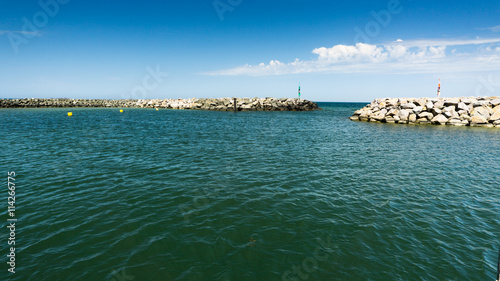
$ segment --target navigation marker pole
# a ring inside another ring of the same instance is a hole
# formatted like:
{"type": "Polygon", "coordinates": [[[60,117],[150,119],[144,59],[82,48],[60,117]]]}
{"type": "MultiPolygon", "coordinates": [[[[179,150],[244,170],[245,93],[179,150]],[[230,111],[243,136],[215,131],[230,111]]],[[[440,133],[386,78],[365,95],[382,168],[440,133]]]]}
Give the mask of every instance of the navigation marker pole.
{"type": "Polygon", "coordinates": [[[299,81],[298,95],[299,100],[300,100],[301,92],[300,87],[300,83],[299,81]]]}
{"type": "Polygon", "coordinates": [[[441,87],[440,78],[439,81],[437,93],[437,97],[441,96],[440,95],[440,91],[441,93],[440,89],[441,87]]]}

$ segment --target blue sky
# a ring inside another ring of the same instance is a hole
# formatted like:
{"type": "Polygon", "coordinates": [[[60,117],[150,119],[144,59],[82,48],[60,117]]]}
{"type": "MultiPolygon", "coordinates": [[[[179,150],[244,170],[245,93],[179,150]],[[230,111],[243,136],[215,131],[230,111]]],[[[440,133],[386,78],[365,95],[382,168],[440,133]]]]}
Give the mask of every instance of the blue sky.
{"type": "Polygon", "coordinates": [[[299,81],[303,98],[318,101],[368,101],[383,97],[435,97],[438,79],[442,79],[442,96],[483,96],[500,95],[500,2],[496,1],[312,1],[290,0],[286,1],[234,0],[182,1],[89,1],[67,0],[16,1],[0,0],[0,98],[38,97],[101,98],[179,98],[202,97],[296,97],[299,81]]]}

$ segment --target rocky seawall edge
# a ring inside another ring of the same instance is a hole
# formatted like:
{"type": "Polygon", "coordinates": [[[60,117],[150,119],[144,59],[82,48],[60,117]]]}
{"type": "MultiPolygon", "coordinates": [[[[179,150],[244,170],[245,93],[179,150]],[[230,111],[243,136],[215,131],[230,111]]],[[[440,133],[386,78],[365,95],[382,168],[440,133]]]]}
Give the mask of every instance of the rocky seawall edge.
{"type": "Polygon", "coordinates": [[[311,101],[294,98],[210,98],[174,99],[122,99],[118,100],[104,99],[65,99],[67,98],[53,99],[28,98],[24,99],[0,99],[0,108],[36,108],[59,107],[112,107],[135,108],[154,108],[177,109],[205,110],[228,111],[306,111],[319,109],[318,105],[311,101]]]}
{"type": "Polygon", "coordinates": [[[377,99],[363,108],[357,111],[349,118],[354,121],[381,122],[386,123],[409,124],[425,124],[484,127],[500,127],[500,98],[496,97],[461,97],[459,98],[389,98],[377,99]]]}

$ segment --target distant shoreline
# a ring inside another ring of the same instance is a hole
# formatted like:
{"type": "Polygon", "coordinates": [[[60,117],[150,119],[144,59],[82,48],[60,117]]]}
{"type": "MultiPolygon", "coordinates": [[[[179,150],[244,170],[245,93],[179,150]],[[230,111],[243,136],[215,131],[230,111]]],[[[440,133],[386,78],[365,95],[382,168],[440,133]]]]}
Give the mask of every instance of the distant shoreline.
{"type": "Polygon", "coordinates": [[[0,108],[88,108],[92,107],[96,108],[154,108],[175,109],[198,110],[233,111],[305,111],[318,110],[319,108],[315,102],[294,98],[219,98],[165,99],[80,99],[58,98],[53,99],[31,98],[25,98],[23,99],[0,99],[0,108]]]}
{"type": "Polygon", "coordinates": [[[500,127],[500,97],[462,97],[458,98],[392,98],[376,99],[370,104],[357,111],[349,118],[354,121],[379,122],[386,123],[409,124],[426,124],[481,127],[500,127]]]}

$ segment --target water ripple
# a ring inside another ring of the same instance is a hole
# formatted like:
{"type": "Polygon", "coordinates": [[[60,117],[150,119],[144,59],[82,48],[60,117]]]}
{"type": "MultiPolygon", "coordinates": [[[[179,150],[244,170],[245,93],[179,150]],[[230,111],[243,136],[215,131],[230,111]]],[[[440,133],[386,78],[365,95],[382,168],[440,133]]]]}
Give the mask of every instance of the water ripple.
{"type": "Polygon", "coordinates": [[[280,280],[290,270],[290,277],[304,279],[292,271],[299,266],[309,280],[493,280],[500,235],[500,200],[498,189],[500,161],[500,132],[481,128],[454,128],[446,126],[406,126],[352,122],[346,118],[360,105],[354,104],[325,104],[322,112],[220,112],[129,109],[118,115],[115,109],[75,109],[73,118],[66,118],[64,109],[36,109],[0,110],[0,120],[6,124],[17,124],[16,130],[9,135],[3,132],[1,141],[9,148],[1,164],[4,171],[16,170],[19,187],[18,272],[13,280],[119,280],[120,275],[140,280],[280,280]]]}

